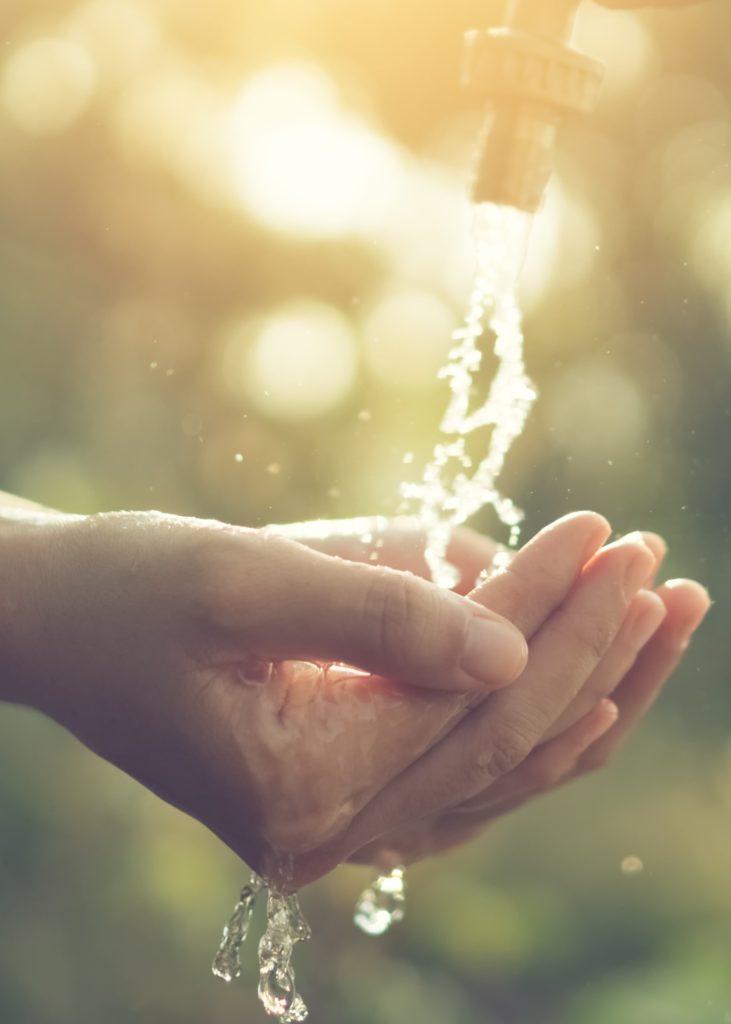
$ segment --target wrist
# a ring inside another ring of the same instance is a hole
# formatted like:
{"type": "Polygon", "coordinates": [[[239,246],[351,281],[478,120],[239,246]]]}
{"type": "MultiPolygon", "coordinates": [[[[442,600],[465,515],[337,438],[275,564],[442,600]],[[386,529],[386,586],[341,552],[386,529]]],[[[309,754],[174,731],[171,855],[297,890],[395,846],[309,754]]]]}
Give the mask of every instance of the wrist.
{"type": "Polygon", "coordinates": [[[57,590],[55,578],[58,565],[56,551],[65,524],[81,517],[68,516],[18,501],[6,504],[0,501],[0,700],[43,708],[44,676],[38,655],[46,641],[43,608],[51,593],[57,590]]]}

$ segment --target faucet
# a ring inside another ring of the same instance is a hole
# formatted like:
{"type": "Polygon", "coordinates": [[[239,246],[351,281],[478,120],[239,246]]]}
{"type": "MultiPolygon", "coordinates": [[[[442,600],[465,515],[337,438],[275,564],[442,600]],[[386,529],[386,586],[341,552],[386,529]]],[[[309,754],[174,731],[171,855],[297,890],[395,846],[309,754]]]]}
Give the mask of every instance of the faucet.
{"type": "MultiPolygon", "coordinates": [[[[532,212],[538,209],[553,169],[558,127],[564,115],[591,112],[597,103],[605,70],[601,63],[570,48],[575,19],[582,0],[507,0],[502,26],[467,33],[463,76],[465,84],[489,101],[490,110],[481,141],[479,163],[473,187],[474,202],[490,202],[532,212]]],[[[693,6],[703,0],[598,0],[602,5],[610,8],[677,7],[693,6]]]]}
{"type": "Polygon", "coordinates": [[[489,111],[481,141],[477,171],[473,185],[473,201],[510,206],[533,213],[538,209],[552,172],[559,124],[565,115],[591,112],[597,103],[605,70],[601,63],[570,48],[575,18],[582,0],[508,0],[502,25],[484,30],[470,30],[465,37],[464,84],[489,102],[489,111]]]}

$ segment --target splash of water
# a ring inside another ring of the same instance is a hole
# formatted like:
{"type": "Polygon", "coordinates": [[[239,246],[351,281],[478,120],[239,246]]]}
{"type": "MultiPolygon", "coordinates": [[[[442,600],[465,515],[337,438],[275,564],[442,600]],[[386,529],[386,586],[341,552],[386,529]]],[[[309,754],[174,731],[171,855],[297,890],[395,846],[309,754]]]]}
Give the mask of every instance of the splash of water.
{"type": "Polygon", "coordinates": [[[212,966],[213,975],[229,982],[239,977],[241,972],[240,949],[247,937],[256,900],[264,884],[257,875],[252,874],[249,883],[243,887],[231,918],[224,927],[222,939],[212,966]]]}
{"type": "Polygon", "coordinates": [[[446,557],[452,530],[488,505],[493,507],[500,521],[509,528],[511,547],[518,544],[523,513],[513,502],[498,491],[497,482],[514,441],[522,434],[537,392],[525,372],[522,318],[518,294],[518,283],[530,226],[530,215],[512,208],[483,203],[475,211],[476,274],[468,312],[463,326],[456,330],[446,366],[440,372],[440,377],[448,381],[451,395],[440,429],[445,439],[437,444],[420,482],[402,484],[401,497],[414,509],[427,535],[426,559],[435,583],[450,588],[457,582],[457,573],[446,557]],[[493,335],[497,369],[485,400],[474,408],[475,379],[484,358],[480,345],[486,334],[493,335]],[[466,449],[467,437],[482,428],[492,428],[487,452],[475,469],[466,449]]]}
{"type": "Polygon", "coordinates": [[[278,892],[257,875],[253,873],[248,884],[243,888],[230,920],[224,928],[221,943],[212,966],[213,974],[227,982],[239,977],[241,972],[240,949],[247,936],[256,900],[262,890],[267,892],[267,925],[258,947],[259,973],[258,996],[266,1012],[280,1020],[282,1024],[298,1024],[307,1018],[308,1010],[297,990],[294,970],[291,961],[295,943],[310,940],[311,931],[304,917],[296,894],[284,895],[278,892]]]}
{"type": "MultiPolygon", "coordinates": [[[[434,582],[450,589],[457,581],[457,572],[446,558],[452,530],[487,506],[492,506],[501,522],[510,529],[509,545],[517,546],[523,512],[498,490],[497,482],[512,444],[521,434],[537,394],[524,369],[522,316],[518,298],[518,282],[530,225],[530,216],[512,208],[484,204],[476,209],[476,274],[469,310],[463,326],[454,334],[454,343],[440,377],[448,381],[451,395],[440,429],[446,439],[437,444],[419,483],[403,483],[400,496],[416,511],[427,537],[426,558],[434,582]],[[476,376],[482,364],[485,334],[493,336],[497,369],[485,400],[473,409],[476,376]],[[487,452],[475,469],[467,450],[467,438],[480,428],[492,428],[487,452]]],[[[255,874],[241,893],[213,964],[213,973],[229,982],[240,974],[240,948],[248,932],[256,896],[267,889],[267,929],[259,944],[259,997],[267,1013],[287,1024],[306,1020],[308,1010],[297,991],[291,961],[294,944],[310,938],[310,930],[304,919],[296,895],[282,896],[255,874]]],[[[403,866],[379,874],[357,902],[354,918],[356,925],[369,935],[381,935],[404,917],[405,881],[403,866]]],[[[363,542],[368,543],[374,538],[365,530],[363,542]]]]}
{"type": "MultiPolygon", "coordinates": [[[[524,512],[499,491],[496,485],[511,447],[523,431],[537,393],[525,371],[523,330],[518,285],[531,223],[530,215],[511,207],[483,204],[475,210],[476,274],[465,323],[455,333],[447,364],[438,375],[449,382],[451,396],[439,429],[445,438],[436,445],[419,483],[402,483],[400,496],[415,510],[426,536],[426,559],[433,581],[448,589],[458,582],[459,574],[446,558],[452,531],[486,506],[492,506],[501,522],[509,529],[509,547],[517,547],[524,512]],[[475,380],[482,363],[485,334],[493,335],[497,368],[485,400],[474,408],[475,380]],[[475,469],[465,442],[471,434],[484,427],[492,429],[487,451],[475,469]]],[[[404,887],[403,869],[399,869],[396,883],[391,875],[379,874],[357,903],[354,921],[367,934],[382,934],[403,917],[404,887]],[[394,883],[400,895],[395,912],[389,914],[386,908],[394,883]]],[[[497,550],[492,569],[509,559],[505,547],[497,550]]]]}

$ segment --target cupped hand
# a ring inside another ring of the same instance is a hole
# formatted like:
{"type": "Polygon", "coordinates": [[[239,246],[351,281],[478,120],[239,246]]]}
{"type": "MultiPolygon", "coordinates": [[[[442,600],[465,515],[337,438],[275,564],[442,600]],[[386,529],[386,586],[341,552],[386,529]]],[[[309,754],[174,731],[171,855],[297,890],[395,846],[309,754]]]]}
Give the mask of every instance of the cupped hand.
{"type": "MultiPolygon", "coordinates": [[[[642,588],[633,599],[620,631],[578,694],[526,759],[471,799],[421,819],[404,824],[352,854],[349,859],[361,863],[375,863],[384,867],[411,862],[448,850],[475,837],[491,821],[538,795],[605,765],[645,715],[680,660],[711,604],[705,589],[693,581],[677,580],[665,584],[653,592],[642,588]]],[[[416,524],[408,521],[373,521],[368,532],[378,539],[378,549],[384,558],[399,550],[402,562],[407,551],[410,571],[427,572],[423,558],[424,537],[416,524]]],[[[462,585],[467,589],[474,584],[494,544],[471,530],[457,532],[449,557],[462,573],[462,585]]],[[[345,523],[321,548],[335,551],[340,544],[351,557],[366,557],[366,549],[345,523]]],[[[655,565],[645,584],[649,586],[666,553],[664,542],[654,534],[644,533],[643,540],[653,553],[655,565]]]]}
{"type": "Polygon", "coordinates": [[[416,576],[327,556],[275,534],[150,513],[123,513],[85,518],[17,512],[0,532],[0,697],[37,706],[70,729],[92,749],[209,826],[254,866],[264,870],[271,849],[287,853],[312,846],[337,832],[385,782],[423,752],[470,693],[486,694],[512,682],[525,664],[525,642],[514,626],[477,603],[442,591],[416,576]]]}
{"type": "MultiPolygon", "coordinates": [[[[350,853],[404,824],[432,816],[472,798],[520,764],[566,709],[611,645],[655,560],[640,536],[597,553],[609,529],[595,514],[580,514],[560,521],[525,548],[508,569],[474,593],[472,602],[443,592],[413,575],[322,554],[270,531],[253,531],[153,514],[120,515],[30,523],[2,545],[3,598],[0,678],[6,697],[35,704],[64,724],[96,751],[211,828],[252,866],[271,876],[289,862],[294,886],[319,877],[350,853]],[[544,671],[523,673],[519,681],[500,694],[524,663],[520,636],[487,606],[503,608],[524,625],[544,671]],[[471,650],[466,638],[471,624],[490,633],[488,645],[471,650]]],[[[493,554],[463,531],[454,540],[466,588],[493,554]]]]}
{"type": "MultiPolygon", "coordinates": [[[[384,841],[392,834],[471,799],[518,767],[573,703],[613,645],[641,589],[647,584],[656,569],[657,557],[640,533],[599,550],[610,532],[607,523],[593,513],[570,516],[543,531],[517,555],[509,566],[473,591],[472,598],[491,606],[504,606],[522,625],[525,635],[530,637],[531,651],[528,667],[515,684],[486,701],[478,694],[466,706],[458,707],[428,750],[377,793],[340,834],[298,860],[299,878],[314,877],[369,845],[369,854],[384,847],[384,841]]],[[[464,580],[484,566],[485,545],[476,559],[463,556],[459,565],[464,580]]],[[[388,550],[388,531],[379,548],[382,553],[388,550]]],[[[459,535],[458,548],[470,539],[465,533],[459,535]]],[[[353,544],[352,537],[328,542],[353,544]]]]}

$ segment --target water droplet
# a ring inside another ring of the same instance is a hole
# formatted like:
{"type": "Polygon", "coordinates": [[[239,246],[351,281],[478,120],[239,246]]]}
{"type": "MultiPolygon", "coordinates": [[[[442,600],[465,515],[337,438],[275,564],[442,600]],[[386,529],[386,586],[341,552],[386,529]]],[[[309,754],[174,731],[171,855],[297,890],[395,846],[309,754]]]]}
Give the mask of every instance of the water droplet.
{"type": "Polygon", "coordinates": [[[404,867],[397,867],[387,874],[379,874],[372,883],[362,894],[357,903],[354,914],[354,922],[358,928],[366,934],[373,936],[380,936],[390,929],[392,925],[401,921],[404,916],[405,886],[404,867]]]}
{"type": "Polygon", "coordinates": [[[242,453],[238,452],[234,455],[234,461],[239,464],[244,462],[244,457],[242,453]]]}
{"type": "Polygon", "coordinates": [[[227,982],[239,977],[240,973],[240,948],[247,936],[257,896],[261,890],[263,883],[256,875],[252,875],[248,884],[242,889],[237,903],[230,919],[224,928],[221,942],[212,966],[213,974],[227,982]]]}
{"type": "Polygon", "coordinates": [[[363,423],[369,423],[372,419],[372,414],[370,410],[366,409],[363,409],[358,412],[357,417],[359,421],[363,423]]]}
{"type": "MultiPolygon", "coordinates": [[[[253,874],[248,884],[242,890],[232,916],[224,929],[222,941],[213,964],[213,973],[227,982],[240,976],[240,949],[247,936],[257,895],[263,890],[267,890],[267,925],[258,947],[259,969],[259,998],[268,1014],[278,1017],[283,1024],[296,1024],[305,1020],[308,1015],[307,1007],[297,991],[294,971],[291,961],[294,944],[311,939],[311,931],[302,913],[297,894],[283,895],[273,890],[258,875],[253,874]]],[[[282,863],[277,869],[282,877],[288,876],[287,863],[282,863]]]]}
{"type": "Polygon", "coordinates": [[[271,475],[279,475],[281,471],[281,467],[279,463],[275,462],[269,464],[266,468],[266,472],[271,475]]]}
{"type": "Polygon", "coordinates": [[[267,928],[259,943],[259,966],[260,972],[259,997],[267,1013],[278,1017],[284,1022],[305,1020],[307,1016],[307,1008],[296,990],[295,976],[291,961],[294,943],[310,940],[312,932],[302,914],[296,894],[284,896],[269,888],[268,892],[267,909],[267,928]]]}

